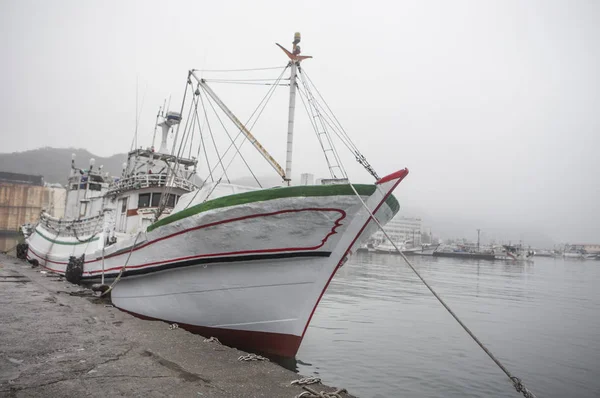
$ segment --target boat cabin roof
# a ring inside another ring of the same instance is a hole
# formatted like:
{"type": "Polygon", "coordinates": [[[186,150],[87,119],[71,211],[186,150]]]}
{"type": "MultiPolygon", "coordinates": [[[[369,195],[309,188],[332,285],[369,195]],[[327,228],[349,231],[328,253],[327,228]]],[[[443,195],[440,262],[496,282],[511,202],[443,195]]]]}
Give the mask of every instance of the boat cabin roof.
{"type": "Polygon", "coordinates": [[[141,157],[145,157],[151,159],[156,159],[165,161],[170,162],[176,162],[185,166],[193,166],[197,164],[197,159],[190,159],[168,154],[153,151],[152,149],[136,149],[128,153],[128,157],[136,156],[141,157]]]}

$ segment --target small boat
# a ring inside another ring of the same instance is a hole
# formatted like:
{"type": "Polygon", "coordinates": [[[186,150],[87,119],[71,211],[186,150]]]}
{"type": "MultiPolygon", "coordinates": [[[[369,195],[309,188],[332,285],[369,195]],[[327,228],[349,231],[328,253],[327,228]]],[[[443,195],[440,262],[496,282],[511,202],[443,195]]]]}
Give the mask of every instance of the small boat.
{"type": "Polygon", "coordinates": [[[351,184],[323,121],[325,109],[300,63],[310,57],[300,54],[300,35],[296,33],[291,52],[281,46],[289,61],[268,90],[289,82],[288,140],[285,170],[250,131],[251,126],[242,123],[213,90],[209,81],[192,69],[186,75],[186,89],[179,112],[160,109],[155,126],[163,131],[159,150],[151,145],[130,150],[120,178],[110,177],[91,161],[87,168],[77,167],[73,157],[69,176],[65,219],[58,219],[44,213],[27,238],[27,259],[76,282],[110,284],[112,302],[116,307],[142,317],[176,323],[182,327],[239,348],[286,357],[295,356],[318,304],[335,273],[379,227],[370,219],[372,212],[383,226],[398,212],[399,205],[392,192],[408,174],[408,169],[400,169],[383,177],[379,176],[347,136],[343,136],[354,157],[374,179],[371,184],[351,184]],[[208,104],[232,123],[244,142],[248,141],[280,178],[281,186],[263,187],[235,184],[228,180],[224,156],[242,156],[234,139],[227,152],[208,146],[207,120],[201,120],[199,106],[206,112],[208,104]],[[328,167],[330,176],[318,185],[292,185],[292,161],[295,100],[297,90],[307,107],[328,167]],[[199,181],[196,174],[200,161],[206,161],[211,176],[199,181]],[[207,152],[217,156],[218,164],[209,165],[207,152]],[[191,156],[194,136],[198,147],[198,156],[191,156]],[[290,71],[289,80],[282,79],[285,71],[290,71]]]}
{"type": "Polygon", "coordinates": [[[561,256],[562,255],[558,252],[554,250],[550,250],[543,249],[539,250],[536,250],[535,252],[535,256],[538,257],[549,257],[556,258],[561,256]]]}
{"type": "Polygon", "coordinates": [[[422,244],[420,250],[416,250],[413,254],[415,255],[428,256],[433,256],[433,254],[437,249],[439,245],[426,244],[422,244]]]}
{"type": "Polygon", "coordinates": [[[589,254],[583,247],[575,245],[566,245],[562,254],[564,258],[574,259],[585,260],[588,256],[589,254]]]}
{"type": "Polygon", "coordinates": [[[401,242],[397,243],[395,248],[389,241],[380,242],[376,247],[374,247],[375,252],[379,253],[392,254],[398,254],[396,247],[405,255],[411,255],[422,249],[419,247],[413,247],[410,242],[401,242]]]}
{"type": "Polygon", "coordinates": [[[526,249],[521,245],[503,245],[499,248],[494,248],[494,257],[496,260],[513,261],[525,261],[532,262],[535,254],[535,251],[531,249],[526,249]]]}

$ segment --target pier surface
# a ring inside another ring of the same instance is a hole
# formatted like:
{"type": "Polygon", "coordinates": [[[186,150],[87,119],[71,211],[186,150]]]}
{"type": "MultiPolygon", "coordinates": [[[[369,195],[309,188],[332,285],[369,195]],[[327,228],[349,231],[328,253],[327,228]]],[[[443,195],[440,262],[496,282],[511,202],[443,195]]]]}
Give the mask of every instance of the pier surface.
{"type": "MultiPolygon", "coordinates": [[[[258,361],[238,361],[238,357],[247,353],[212,342],[204,342],[205,338],[180,329],[172,329],[164,322],[141,320],[110,306],[108,302],[95,297],[90,291],[15,258],[0,255],[0,396],[17,397],[112,397],[123,396],[158,397],[295,397],[305,390],[289,383],[302,377],[274,363],[258,361]]],[[[334,389],[316,383],[310,387],[317,391],[334,391],[334,389]]]]}

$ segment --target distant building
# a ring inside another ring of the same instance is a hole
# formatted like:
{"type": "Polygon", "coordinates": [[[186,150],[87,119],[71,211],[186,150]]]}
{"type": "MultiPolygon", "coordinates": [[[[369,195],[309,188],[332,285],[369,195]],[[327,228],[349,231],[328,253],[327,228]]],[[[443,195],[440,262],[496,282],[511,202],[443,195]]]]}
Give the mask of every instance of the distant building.
{"type": "Polygon", "coordinates": [[[301,180],[300,185],[314,185],[314,175],[309,173],[302,173],[301,176],[301,180]]]}
{"type": "Polygon", "coordinates": [[[43,177],[16,173],[0,172],[0,233],[18,233],[22,224],[23,224],[37,221],[41,212],[44,193],[44,188],[43,177]]]}
{"type": "Polygon", "coordinates": [[[67,190],[59,184],[46,184],[44,188],[44,192],[42,206],[45,211],[54,217],[59,218],[63,218],[65,214],[66,196],[67,190]]]}
{"type": "MultiPolygon", "coordinates": [[[[399,244],[407,242],[411,242],[416,246],[421,245],[421,237],[422,221],[420,218],[400,216],[396,216],[385,225],[384,229],[389,236],[393,240],[395,244],[399,244]]],[[[388,240],[383,233],[379,230],[373,235],[373,239],[379,242],[385,242],[388,240]]]]}
{"type": "Polygon", "coordinates": [[[43,210],[55,217],[60,218],[64,217],[66,198],[66,189],[59,184],[44,184],[43,177],[16,173],[0,172],[0,233],[18,233],[22,224],[38,222],[41,211],[43,210]]]}
{"type": "Polygon", "coordinates": [[[600,244],[573,244],[572,247],[583,249],[588,253],[592,254],[596,253],[600,253],[600,244]]]}

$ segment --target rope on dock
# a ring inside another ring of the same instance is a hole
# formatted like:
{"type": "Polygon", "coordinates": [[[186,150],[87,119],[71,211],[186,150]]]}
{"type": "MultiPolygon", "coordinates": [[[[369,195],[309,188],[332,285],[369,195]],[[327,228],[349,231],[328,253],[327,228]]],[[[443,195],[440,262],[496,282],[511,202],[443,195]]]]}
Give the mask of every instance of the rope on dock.
{"type": "Polygon", "coordinates": [[[7,254],[16,248],[17,248],[17,246],[21,243],[17,243],[17,244],[10,248],[10,249],[2,251],[0,251],[1,254],[7,254]]]}
{"type": "Polygon", "coordinates": [[[106,291],[105,291],[100,295],[101,297],[107,295],[114,287],[119,281],[129,261],[134,248],[135,248],[138,239],[142,232],[140,230],[137,235],[127,257],[126,261],[120,271],[118,275],[113,282],[106,291]]]}
{"type": "Polygon", "coordinates": [[[246,354],[248,355],[243,355],[238,358],[238,361],[269,361],[269,359],[265,357],[255,354],[246,354]]]}
{"type": "Polygon", "coordinates": [[[312,384],[321,383],[321,379],[317,377],[305,377],[291,382],[290,385],[299,385],[299,386],[312,384]]]}
{"type": "Polygon", "coordinates": [[[519,378],[512,375],[509,371],[489,350],[474,334],[459,318],[433,288],[429,285],[412,264],[404,254],[396,245],[384,229],[379,221],[360,196],[352,184],[349,184],[363,206],[369,214],[371,219],[375,222],[384,235],[404,260],[411,269],[421,281],[459,324],[470,336],[509,378],[517,392],[521,393],[526,398],[537,398],[531,391],[527,389],[519,378]]]}
{"type": "Polygon", "coordinates": [[[339,389],[333,392],[328,392],[324,391],[318,392],[307,386],[301,387],[306,390],[295,397],[296,398],[343,398],[341,394],[343,393],[347,394],[347,389],[339,389]]]}

